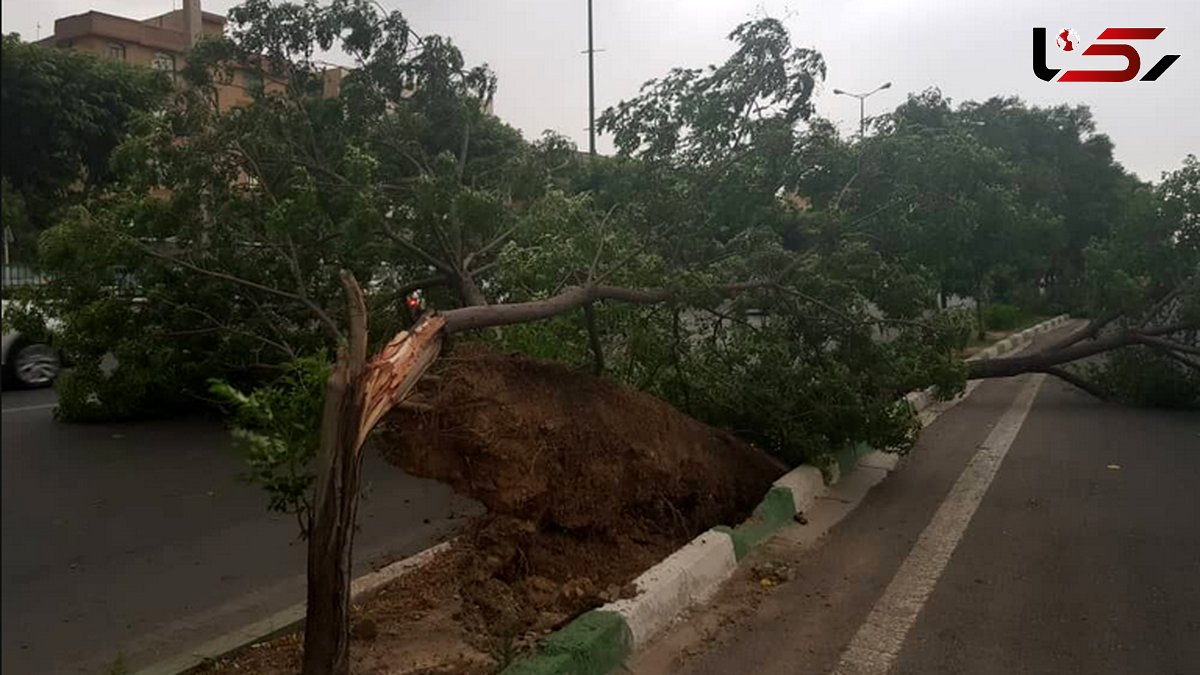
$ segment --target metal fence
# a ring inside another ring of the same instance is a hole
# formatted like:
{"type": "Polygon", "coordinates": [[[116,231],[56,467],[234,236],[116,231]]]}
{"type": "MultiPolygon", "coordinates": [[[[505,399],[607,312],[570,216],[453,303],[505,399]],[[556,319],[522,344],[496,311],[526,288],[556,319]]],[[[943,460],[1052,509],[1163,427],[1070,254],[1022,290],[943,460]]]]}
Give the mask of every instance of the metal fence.
{"type": "Polygon", "coordinates": [[[40,272],[30,265],[15,263],[0,266],[0,284],[5,294],[14,289],[43,285],[50,281],[51,277],[40,272]]]}

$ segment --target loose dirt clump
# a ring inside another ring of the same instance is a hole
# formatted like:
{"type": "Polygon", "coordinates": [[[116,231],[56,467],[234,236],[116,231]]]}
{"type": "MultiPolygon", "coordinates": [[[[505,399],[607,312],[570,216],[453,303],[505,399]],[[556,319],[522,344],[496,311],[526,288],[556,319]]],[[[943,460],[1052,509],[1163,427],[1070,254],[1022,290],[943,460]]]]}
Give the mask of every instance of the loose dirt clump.
{"type": "Polygon", "coordinates": [[[392,413],[384,443],[384,455],[411,474],[438,479],[483,503],[490,512],[532,522],[539,531],[558,531],[597,536],[652,532],[690,535],[717,523],[734,521],[754,506],[772,481],[786,469],[764,453],[730,435],[689,418],[659,399],[557,364],[498,353],[477,345],[463,345],[439,362],[434,372],[442,379],[420,389],[419,400],[432,407],[429,412],[407,409],[392,413]]]}
{"type": "MultiPolygon", "coordinates": [[[[566,367],[466,344],[441,359],[411,401],[417,404],[393,411],[377,440],[384,457],[410,474],[437,479],[485,504],[489,513],[468,525],[447,553],[396,581],[355,610],[351,668],[355,674],[491,673],[579,614],[607,602],[637,594],[632,580],[690,539],[716,524],[736,524],[746,517],[785,468],[764,453],[726,433],[689,418],[658,399],[566,367]]],[[[282,638],[211,668],[211,672],[285,673],[297,671],[301,652],[298,636],[282,638]]]]}

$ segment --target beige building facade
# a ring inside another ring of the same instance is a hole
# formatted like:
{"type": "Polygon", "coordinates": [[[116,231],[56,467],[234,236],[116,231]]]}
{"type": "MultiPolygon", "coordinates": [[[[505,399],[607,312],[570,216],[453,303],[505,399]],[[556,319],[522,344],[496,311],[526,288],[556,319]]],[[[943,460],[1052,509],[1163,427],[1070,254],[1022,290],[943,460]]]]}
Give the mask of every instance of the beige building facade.
{"type": "MultiPolygon", "coordinates": [[[[185,55],[201,38],[221,36],[225,29],[226,17],[201,10],[200,0],[183,0],[183,8],[146,19],[132,19],[96,11],[60,18],[55,21],[54,34],[36,43],[44,46],[71,49],[91,54],[98,57],[163,71],[174,79],[185,64],[185,55]]],[[[232,75],[217,83],[216,92],[218,109],[225,110],[250,102],[253,90],[264,86],[262,75],[253,69],[238,69],[232,75]]]]}

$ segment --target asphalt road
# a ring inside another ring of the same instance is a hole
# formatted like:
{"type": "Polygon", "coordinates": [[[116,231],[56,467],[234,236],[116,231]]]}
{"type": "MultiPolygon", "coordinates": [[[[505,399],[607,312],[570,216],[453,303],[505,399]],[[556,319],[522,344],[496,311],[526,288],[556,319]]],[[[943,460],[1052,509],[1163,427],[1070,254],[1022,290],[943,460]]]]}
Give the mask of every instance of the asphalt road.
{"type": "Polygon", "coordinates": [[[752,555],[790,563],[796,578],[767,593],[744,593],[746,606],[720,609],[728,620],[712,634],[691,635],[686,626],[669,633],[640,655],[630,670],[635,673],[803,675],[807,674],[976,675],[1177,675],[1200,673],[1200,413],[1137,409],[1102,403],[1054,379],[1026,376],[983,383],[972,396],[927,427],[914,452],[820,543],[800,548],[774,544],[752,555]],[[894,641],[895,651],[850,663],[848,647],[863,636],[870,650],[894,641]],[[976,455],[996,452],[1003,449],[995,473],[975,480],[976,455]],[[1033,402],[1026,415],[1020,415],[1020,396],[1033,402]],[[1013,420],[1020,420],[1014,436],[1002,438],[1013,420]],[[972,513],[961,508],[962,499],[976,499],[972,513]],[[927,577],[932,588],[921,591],[920,578],[927,577]],[[950,530],[962,538],[938,538],[950,530]]]}
{"type": "MultiPolygon", "coordinates": [[[[2,398],[2,670],[5,675],[103,672],[119,655],[135,670],[303,600],[305,551],[293,519],[267,512],[265,492],[238,479],[242,466],[220,424],[206,419],[174,420],[132,424],[83,426],[57,423],[52,419],[53,392],[5,392],[2,398]]],[[[436,482],[410,477],[371,455],[363,468],[368,496],[361,509],[356,551],[358,572],[419,551],[445,537],[479,508],[436,482]]]]}

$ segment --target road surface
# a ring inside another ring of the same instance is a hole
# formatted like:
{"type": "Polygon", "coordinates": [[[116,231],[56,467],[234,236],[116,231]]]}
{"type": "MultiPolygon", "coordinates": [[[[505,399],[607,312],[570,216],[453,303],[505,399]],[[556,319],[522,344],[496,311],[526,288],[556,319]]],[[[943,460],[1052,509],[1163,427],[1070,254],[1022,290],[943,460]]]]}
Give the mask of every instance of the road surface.
{"type": "Polygon", "coordinates": [[[969,399],[944,414],[924,431],[915,451],[820,542],[799,545],[801,525],[792,526],[746,562],[774,560],[791,564],[795,578],[768,592],[750,588],[753,579],[737,579],[718,596],[718,604],[656,641],[630,664],[633,673],[796,675],[1023,675],[1179,675],[1200,673],[1200,413],[1137,409],[1102,403],[1050,377],[1030,375],[983,383],[969,399]]]}
{"type": "MultiPolygon", "coordinates": [[[[2,668],[4,675],[100,674],[120,655],[135,670],[303,600],[304,549],[294,519],[267,512],[265,491],[237,479],[242,466],[219,422],[202,419],[111,425],[65,425],[52,420],[52,391],[5,391],[2,398],[2,668]]],[[[478,508],[437,482],[412,478],[371,455],[363,469],[369,495],[359,512],[362,529],[356,541],[357,571],[422,550],[449,533],[478,508]]]]}

